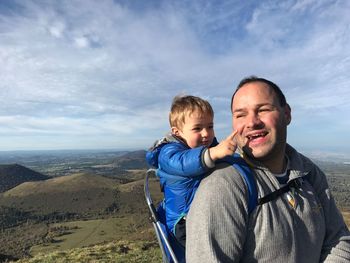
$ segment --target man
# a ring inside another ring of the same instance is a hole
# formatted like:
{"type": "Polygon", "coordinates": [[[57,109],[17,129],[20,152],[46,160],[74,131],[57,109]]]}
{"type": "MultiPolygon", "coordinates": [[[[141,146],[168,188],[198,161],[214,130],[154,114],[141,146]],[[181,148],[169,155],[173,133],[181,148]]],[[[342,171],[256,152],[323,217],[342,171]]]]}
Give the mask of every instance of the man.
{"type": "Polygon", "coordinates": [[[244,180],[233,167],[225,164],[219,166],[206,178],[202,181],[192,204],[187,220],[187,232],[186,255],[187,263],[200,262],[295,262],[299,263],[328,262],[350,262],[350,234],[330,192],[324,173],[313,163],[286,143],[287,135],[287,127],[291,121],[291,110],[282,92],[276,84],[266,79],[251,77],[241,81],[232,97],[231,103],[234,130],[239,131],[235,138],[244,158],[253,170],[260,202],[252,212],[248,213],[248,191],[244,180]]]}

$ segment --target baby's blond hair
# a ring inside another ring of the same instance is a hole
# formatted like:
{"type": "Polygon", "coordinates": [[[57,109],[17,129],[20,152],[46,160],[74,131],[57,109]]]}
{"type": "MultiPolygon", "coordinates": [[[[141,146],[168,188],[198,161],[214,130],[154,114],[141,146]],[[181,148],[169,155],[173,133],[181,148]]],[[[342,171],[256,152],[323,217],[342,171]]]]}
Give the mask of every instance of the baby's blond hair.
{"type": "Polygon", "coordinates": [[[199,114],[210,114],[214,118],[214,113],[212,108],[209,102],[205,100],[198,97],[189,95],[185,96],[183,95],[174,97],[169,115],[169,122],[171,127],[175,127],[181,130],[185,122],[185,117],[190,115],[197,110],[199,114]]]}

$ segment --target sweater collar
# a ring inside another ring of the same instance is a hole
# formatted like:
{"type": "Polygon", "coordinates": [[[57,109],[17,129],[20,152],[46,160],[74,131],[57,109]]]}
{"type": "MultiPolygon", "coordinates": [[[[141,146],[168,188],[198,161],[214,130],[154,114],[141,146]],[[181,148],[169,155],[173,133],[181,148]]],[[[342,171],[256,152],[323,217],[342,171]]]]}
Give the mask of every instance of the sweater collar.
{"type": "MultiPolygon", "coordinates": [[[[289,161],[288,164],[287,168],[287,172],[289,172],[289,180],[290,180],[307,175],[311,170],[312,169],[311,162],[305,162],[304,157],[291,146],[287,143],[285,153],[289,161]]],[[[254,159],[250,158],[241,150],[239,150],[240,155],[244,158],[248,165],[256,169],[263,170],[270,173],[270,171],[260,162],[254,159]]]]}

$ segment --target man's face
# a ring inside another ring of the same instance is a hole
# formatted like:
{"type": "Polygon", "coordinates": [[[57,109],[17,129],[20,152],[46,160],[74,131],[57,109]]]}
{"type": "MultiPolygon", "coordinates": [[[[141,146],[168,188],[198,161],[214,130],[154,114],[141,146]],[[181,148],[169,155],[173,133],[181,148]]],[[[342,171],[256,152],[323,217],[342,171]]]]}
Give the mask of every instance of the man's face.
{"type": "Polygon", "coordinates": [[[173,133],[178,136],[182,138],[190,148],[193,148],[201,146],[205,146],[209,147],[212,143],[214,138],[213,117],[209,114],[202,114],[197,111],[192,112],[194,113],[188,114],[185,118],[185,122],[182,128],[180,129],[173,127],[173,133]]]}
{"type": "Polygon", "coordinates": [[[244,151],[247,155],[264,163],[264,161],[273,161],[277,155],[284,156],[286,142],[287,126],[291,120],[291,114],[289,105],[281,107],[276,94],[269,86],[262,82],[253,82],[245,85],[239,89],[234,97],[232,108],[233,116],[233,128],[238,131],[236,138],[238,144],[244,151]]]}

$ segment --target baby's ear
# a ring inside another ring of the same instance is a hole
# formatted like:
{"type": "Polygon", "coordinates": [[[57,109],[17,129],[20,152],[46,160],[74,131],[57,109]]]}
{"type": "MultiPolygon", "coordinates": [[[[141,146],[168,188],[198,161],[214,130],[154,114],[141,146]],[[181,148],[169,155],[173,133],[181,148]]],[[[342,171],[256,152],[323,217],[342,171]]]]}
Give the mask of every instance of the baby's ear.
{"type": "Polygon", "coordinates": [[[176,127],[171,127],[171,133],[176,136],[180,136],[180,130],[176,127]]]}

